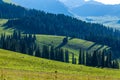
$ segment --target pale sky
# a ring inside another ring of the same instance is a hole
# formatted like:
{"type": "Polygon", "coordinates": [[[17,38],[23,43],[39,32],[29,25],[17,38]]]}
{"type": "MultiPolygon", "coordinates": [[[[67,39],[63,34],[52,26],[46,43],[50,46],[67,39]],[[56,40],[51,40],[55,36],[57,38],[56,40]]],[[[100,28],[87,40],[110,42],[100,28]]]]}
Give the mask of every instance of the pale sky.
{"type": "Polygon", "coordinates": [[[120,4],[120,0],[94,0],[100,2],[101,2],[105,4],[120,4]]]}
{"type": "MultiPolygon", "coordinates": [[[[94,0],[94,1],[97,1],[105,4],[120,4],[120,0],[94,0]]],[[[65,2],[70,0],[59,0],[65,2]]],[[[85,0],[85,1],[90,1],[90,0],[85,0]]],[[[79,0],[79,1],[83,1],[83,0],[79,0]]],[[[76,1],[76,0],[73,0],[73,1],[76,1]]],[[[78,1],[78,0],[77,1],[78,1]]]]}

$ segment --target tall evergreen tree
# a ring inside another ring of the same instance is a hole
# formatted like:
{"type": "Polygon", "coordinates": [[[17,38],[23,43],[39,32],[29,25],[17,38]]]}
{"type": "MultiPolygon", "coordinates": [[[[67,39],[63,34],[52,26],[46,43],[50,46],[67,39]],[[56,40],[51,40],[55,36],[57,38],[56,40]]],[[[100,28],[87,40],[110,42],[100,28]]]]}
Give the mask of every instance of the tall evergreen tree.
{"type": "Polygon", "coordinates": [[[35,52],[35,56],[37,57],[41,57],[41,55],[40,48],[38,47],[35,52]]]}
{"type": "Polygon", "coordinates": [[[79,59],[78,64],[82,64],[82,53],[83,55],[82,50],[81,48],[79,51],[79,57],[78,61],[79,59]]]}
{"type": "Polygon", "coordinates": [[[102,57],[101,66],[104,67],[105,65],[105,49],[102,53],[102,57]]]}
{"type": "Polygon", "coordinates": [[[65,62],[69,63],[69,54],[68,50],[65,50],[65,62]]]}
{"type": "Polygon", "coordinates": [[[95,67],[98,66],[98,61],[97,57],[98,57],[97,55],[97,51],[94,51],[92,58],[92,63],[91,61],[92,65],[93,66],[95,67]]]}
{"type": "Polygon", "coordinates": [[[51,46],[50,51],[50,58],[51,60],[55,60],[55,55],[54,46],[51,46]]]}

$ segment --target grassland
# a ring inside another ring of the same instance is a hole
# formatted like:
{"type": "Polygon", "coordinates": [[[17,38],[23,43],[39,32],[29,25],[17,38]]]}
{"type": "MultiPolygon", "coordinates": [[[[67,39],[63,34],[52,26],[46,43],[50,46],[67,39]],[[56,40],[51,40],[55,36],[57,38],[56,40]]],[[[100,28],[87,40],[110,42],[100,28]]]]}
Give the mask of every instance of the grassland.
{"type": "Polygon", "coordinates": [[[40,58],[35,58],[37,57],[30,56],[23,54],[10,51],[0,49],[0,80],[120,80],[120,71],[118,70],[108,69],[104,69],[88,67],[81,65],[75,65],[67,63],[65,63],[49,60],[44,59],[40,58]]]}

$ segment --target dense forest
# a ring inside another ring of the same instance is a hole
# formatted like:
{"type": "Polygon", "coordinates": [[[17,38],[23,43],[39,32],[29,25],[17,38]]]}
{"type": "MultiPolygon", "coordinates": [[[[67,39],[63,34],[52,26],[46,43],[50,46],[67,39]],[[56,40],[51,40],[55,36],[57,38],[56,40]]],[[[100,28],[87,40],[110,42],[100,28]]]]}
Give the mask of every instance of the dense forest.
{"type": "Polygon", "coordinates": [[[2,0],[0,0],[0,18],[4,18],[8,19],[15,18],[20,18],[26,15],[27,13],[28,15],[28,10],[22,7],[14,5],[15,4],[10,4],[2,2],[2,0]]]}

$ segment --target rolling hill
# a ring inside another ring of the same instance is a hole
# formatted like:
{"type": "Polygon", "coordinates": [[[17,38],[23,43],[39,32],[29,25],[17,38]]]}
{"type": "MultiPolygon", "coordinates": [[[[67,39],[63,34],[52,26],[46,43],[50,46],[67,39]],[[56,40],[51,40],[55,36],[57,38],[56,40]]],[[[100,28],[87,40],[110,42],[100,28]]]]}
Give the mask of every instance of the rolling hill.
{"type": "Polygon", "coordinates": [[[27,55],[14,52],[0,49],[0,75],[1,75],[0,79],[3,80],[35,80],[39,79],[40,80],[51,80],[55,79],[59,80],[63,79],[64,80],[82,80],[97,80],[95,79],[104,80],[119,80],[120,78],[120,71],[118,70],[108,69],[104,69],[88,67],[80,65],[75,65],[67,63],[65,63],[49,60],[44,59],[40,58],[32,57],[34,56],[29,56],[27,55]]]}

